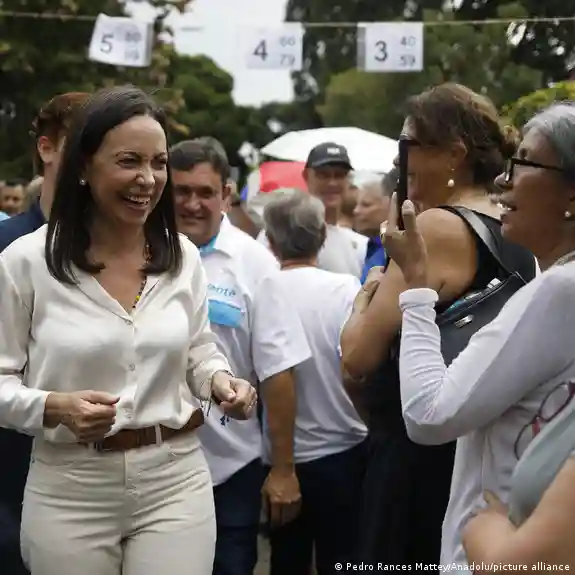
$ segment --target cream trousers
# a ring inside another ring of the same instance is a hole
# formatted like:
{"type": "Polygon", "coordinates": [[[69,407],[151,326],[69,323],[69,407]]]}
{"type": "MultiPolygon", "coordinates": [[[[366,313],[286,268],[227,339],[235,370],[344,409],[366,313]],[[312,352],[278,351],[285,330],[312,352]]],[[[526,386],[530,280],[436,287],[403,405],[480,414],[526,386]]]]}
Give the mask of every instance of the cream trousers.
{"type": "Polygon", "coordinates": [[[209,471],[196,434],[190,433],[161,444],[122,453],[98,453],[93,449],[75,445],[52,444],[39,440],[35,441],[24,499],[21,540],[23,560],[34,575],[212,575],[216,530],[212,486],[209,471]]]}

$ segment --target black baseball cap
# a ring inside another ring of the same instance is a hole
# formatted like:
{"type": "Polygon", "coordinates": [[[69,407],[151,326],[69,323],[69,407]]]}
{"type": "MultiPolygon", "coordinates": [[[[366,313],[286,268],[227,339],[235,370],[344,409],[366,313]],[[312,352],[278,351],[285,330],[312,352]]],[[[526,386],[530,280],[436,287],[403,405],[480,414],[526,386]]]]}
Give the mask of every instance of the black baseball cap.
{"type": "Polygon", "coordinates": [[[328,165],[340,165],[344,166],[351,171],[353,170],[347,150],[344,146],[331,142],[327,142],[318,145],[310,151],[306,164],[306,168],[317,168],[328,165]]]}

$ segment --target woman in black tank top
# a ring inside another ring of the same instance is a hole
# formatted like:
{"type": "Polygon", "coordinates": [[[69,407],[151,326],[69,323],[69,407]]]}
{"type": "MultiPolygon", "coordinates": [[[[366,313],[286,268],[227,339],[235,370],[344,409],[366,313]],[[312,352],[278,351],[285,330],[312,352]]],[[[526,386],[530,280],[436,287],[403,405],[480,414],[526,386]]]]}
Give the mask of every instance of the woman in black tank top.
{"type": "MultiPolygon", "coordinates": [[[[440,560],[441,527],[448,500],[453,466],[454,444],[428,447],[415,444],[407,436],[402,416],[398,374],[393,363],[386,360],[401,325],[401,314],[398,304],[399,294],[406,289],[401,270],[392,261],[385,272],[367,281],[356,299],[354,310],[342,333],[341,343],[344,369],[348,375],[346,385],[352,399],[362,398],[361,412],[367,414],[371,443],[371,455],[365,479],[361,545],[357,560],[366,564],[409,565],[410,571],[422,571],[426,565],[438,564],[440,560]]],[[[505,264],[529,282],[536,274],[534,257],[522,248],[510,244],[501,238],[498,207],[489,199],[494,178],[503,171],[505,158],[513,154],[514,147],[500,127],[496,110],[490,101],[460,85],[443,84],[410,99],[402,135],[410,143],[408,167],[408,192],[410,199],[423,209],[418,218],[418,227],[427,247],[431,286],[439,293],[441,308],[446,308],[471,288],[482,289],[497,275],[496,264],[459,216],[439,206],[463,206],[473,210],[495,234],[505,264]]]]}

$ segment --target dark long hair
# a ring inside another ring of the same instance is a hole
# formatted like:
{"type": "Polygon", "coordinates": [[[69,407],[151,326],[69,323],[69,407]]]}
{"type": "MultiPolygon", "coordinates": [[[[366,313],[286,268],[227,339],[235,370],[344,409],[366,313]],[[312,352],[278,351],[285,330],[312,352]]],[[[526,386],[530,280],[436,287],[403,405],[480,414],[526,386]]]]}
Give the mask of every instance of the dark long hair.
{"type": "MultiPolygon", "coordinates": [[[[166,132],[166,117],[162,109],[146,94],[134,86],[122,86],[98,91],[89,99],[76,116],[68,132],[57,177],[53,204],[50,212],[45,249],[46,262],[50,273],[60,282],[72,284],[76,283],[73,266],[90,273],[97,273],[103,269],[102,265],[89,261],[87,253],[90,246],[89,223],[95,206],[89,186],[80,183],[86,164],[98,150],[106,134],[115,127],[135,116],[148,115],[158,121],[166,132]]],[[[151,274],[167,272],[175,274],[181,269],[182,251],[176,227],[173,191],[168,169],[168,178],[162,196],[148,218],[144,226],[146,238],[150,248],[150,259],[144,271],[151,274]]]]}

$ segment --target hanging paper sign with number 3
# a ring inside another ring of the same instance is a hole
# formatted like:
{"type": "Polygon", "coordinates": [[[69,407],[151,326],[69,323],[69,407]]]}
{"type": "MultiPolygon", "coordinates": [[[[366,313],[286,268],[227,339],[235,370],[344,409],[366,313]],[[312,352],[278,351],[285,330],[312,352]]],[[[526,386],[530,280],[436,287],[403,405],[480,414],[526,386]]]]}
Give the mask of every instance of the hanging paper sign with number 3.
{"type": "Polygon", "coordinates": [[[370,72],[417,72],[423,70],[423,22],[394,22],[392,23],[377,23],[361,24],[363,47],[364,61],[359,63],[361,69],[370,72]]]}
{"type": "Polygon", "coordinates": [[[117,66],[142,67],[150,66],[151,54],[153,43],[153,24],[125,17],[110,17],[100,13],[95,24],[89,50],[89,59],[94,61],[117,66]]]}
{"type": "Polygon", "coordinates": [[[241,28],[241,44],[244,48],[246,66],[250,69],[268,69],[296,71],[302,69],[303,59],[303,27],[296,23],[287,23],[281,27],[268,29],[256,28],[241,28]]]}

